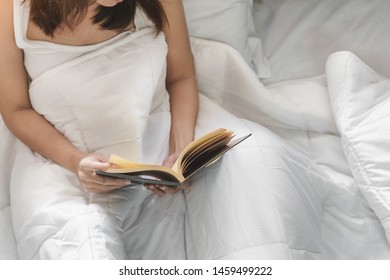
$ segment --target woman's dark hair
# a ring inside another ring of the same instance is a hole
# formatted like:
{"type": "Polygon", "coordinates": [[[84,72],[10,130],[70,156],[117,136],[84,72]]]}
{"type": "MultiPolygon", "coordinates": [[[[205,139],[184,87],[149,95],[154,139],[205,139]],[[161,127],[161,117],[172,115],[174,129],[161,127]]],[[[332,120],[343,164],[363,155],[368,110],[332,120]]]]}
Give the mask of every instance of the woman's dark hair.
{"type": "MultiPolygon", "coordinates": [[[[23,0],[30,3],[30,16],[33,22],[48,36],[53,36],[56,29],[62,26],[67,26],[71,28],[76,23],[81,21],[86,14],[89,5],[97,1],[85,0],[23,0]]],[[[157,32],[161,31],[166,21],[166,16],[159,0],[125,0],[112,7],[105,7],[100,5],[96,8],[96,12],[92,19],[94,24],[99,24],[103,29],[123,31],[127,27],[133,22],[137,5],[138,5],[152,21],[155,25],[157,32]]]]}

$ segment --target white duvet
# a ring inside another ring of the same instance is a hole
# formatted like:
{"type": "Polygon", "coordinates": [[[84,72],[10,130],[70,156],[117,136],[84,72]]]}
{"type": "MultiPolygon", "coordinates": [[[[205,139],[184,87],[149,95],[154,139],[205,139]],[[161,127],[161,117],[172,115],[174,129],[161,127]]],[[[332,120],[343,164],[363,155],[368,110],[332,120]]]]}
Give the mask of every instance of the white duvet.
{"type": "MultiPolygon", "coordinates": [[[[199,116],[196,129],[197,137],[219,126],[234,130],[237,134],[254,133],[251,137],[225,155],[223,159],[195,178],[189,191],[161,198],[155,196],[141,186],[124,189],[107,195],[87,194],[80,189],[77,179],[73,174],[34,153],[18,142],[15,157],[1,157],[1,169],[12,177],[2,177],[2,191],[10,189],[12,220],[19,258],[26,259],[52,258],[57,259],[236,259],[267,259],[390,258],[390,247],[385,235],[384,227],[371,204],[362,194],[354,176],[360,172],[347,162],[339,133],[338,110],[338,101],[329,102],[328,82],[332,83],[331,96],[337,96],[337,83],[344,83],[348,76],[340,80],[327,79],[348,66],[333,59],[328,65],[326,75],[311,79],[287,82],[265,87],[238,53],[226,45],[193,38],[192,43],[201,94],[199,116]]],[[[31,88],[32,104],[80,148],[91,151],[112,152],[139,161],[159,163],[166,157],[169,128],[169,118],[166,95],[161,82],[165,74],[165,46],[161,39],[145,33],[123,39],[129,41],[106,47],[107,64],[102,63],[97,53],[76,59],[46,72],[34,81],[31,88]],[[111,66],[116,76],[104,75],[111,66]],[[134,60],[138,61],[136,72],[132,67],[134,60]],[[89,77],[91,82],[85,84],[85,76],[89,77]],[[132,52],[125,48],[130,43],[132,52]]],[[[381,168],[383,177],[389,179],[387,162],[379,162],[376,168],[381,168]]],[[[1,151],[12,151],[12,141],[3,141],[1,151]]],[[[384,135],[383,151],[389,151],[388,136],[384,135]]],[[[360,80],[356,80],[356,87],[371,87],[360,80]]],[[[356,73],[365,64],[353,64],[356,73]]],[[[1,238],[4,245],[12,239],[1,238]]],[[[2,135],[10,134],[2,127],[2,135]]],[[[350,56],[348,52],[338,56],[350,56]]]]}

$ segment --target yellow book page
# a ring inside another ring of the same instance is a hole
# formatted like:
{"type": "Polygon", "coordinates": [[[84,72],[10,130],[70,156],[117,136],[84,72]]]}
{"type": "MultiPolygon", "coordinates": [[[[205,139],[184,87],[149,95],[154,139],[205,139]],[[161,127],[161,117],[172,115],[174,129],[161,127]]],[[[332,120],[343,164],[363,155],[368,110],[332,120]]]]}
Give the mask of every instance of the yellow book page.
{"type": "Polygon", "coordinates": [[[183,150],[174,164],[172,168],[174,170],[182,174],[182,165],[183,157],[184,157],[190,153],[191,153],[198,148],[197,147],[205,145],[211,138],[220,137],[221,137],[221,135],[227,134],[228,135],[232,133],[231,131],[224,128],[219,128],[202,136],[195,140],[191,143],[183,150]]]}
{"type": "Polygon", "coordinates": [[[111,154],[109,159],[109,163],[113,164],[116,166],[115,169],[126,169],[131,168],[140,167],[141,164],[134,162],[132,162],[117,155],[113,154],[111,154]]]}
{"type": "Polygon", "coordinates": [[[106,171],[112,173],[130,173],[128,172],[137,173],[162,174],[160,172],[168,174],[176,178],[181,182],[186,179],[179,173],[166,166],[160,165],[156,165],[142,164],[130,161],[112,153],[109,160],[110,163],[115,165],[115,168],[112,168],[106,171]]]}
{"type": "Polygon", "coordinates": [[[184,155],[183,159],[181,163],[181,169],[184,171],[188,165],[189,164],[195,160],[204,153],[213,149],[227,145],[230,141],[232,139],[233,135],[232,133],[224,133],[226,134],[216,135],[210,139],[206,139],[203,143],[201,143],[196,147],[190,151],[185,155],[184,155]]]}

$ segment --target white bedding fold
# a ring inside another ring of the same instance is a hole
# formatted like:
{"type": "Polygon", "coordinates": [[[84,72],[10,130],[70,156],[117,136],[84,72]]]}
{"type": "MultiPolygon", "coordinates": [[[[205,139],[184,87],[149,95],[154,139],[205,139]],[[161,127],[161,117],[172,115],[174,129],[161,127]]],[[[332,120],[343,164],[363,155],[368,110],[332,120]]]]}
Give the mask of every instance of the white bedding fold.
{"type": "Polygon", "coordinates": [[[349,52],[339,52],[330,56],[327,65],[327,73],[329,84],[329,92],[332,102],[332,106],[339,129],[342,136],[344,151],[346,155],[355,180],[373,210],[381,221],[390,242],[390,115],[389,111],[390,99],[390,80],[382,76],[369,67],[355,55],[349,52]]]}
{"type": "Polygon", "coordinates": [[[0,115],[0,259],[18,259],[17,255],[14,235],[10,213],[10,191],[9,184],[14,158],[14,152],[15,154],[14,146],[16,139],[6,127],[0,115]]]}

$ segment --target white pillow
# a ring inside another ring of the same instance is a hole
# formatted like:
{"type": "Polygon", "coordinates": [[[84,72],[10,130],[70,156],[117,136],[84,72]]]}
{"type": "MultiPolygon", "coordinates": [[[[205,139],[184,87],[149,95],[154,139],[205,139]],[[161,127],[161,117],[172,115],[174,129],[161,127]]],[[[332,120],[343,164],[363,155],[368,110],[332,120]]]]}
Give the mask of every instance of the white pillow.
{"type": "Polygon", "coordinates": [[[327,74],[330,97],[337,125],[342,136],[344,151],[347,158],[355,180],[369,204],[381,221],[384,227],[388,241],[390,242],[390,81],[370,68],[351,52],[339,52],[330,56],[327,63],[327,74]]]}
{"type": "Polygon", "coordinates": [[[252,12],[253,0],[184,0],[183,2],[190,36],[205,39],[213,40],[228,44],[238,50],[245,59],[252,67],[256,72],[260,78],[269,77],[270,73],[268,63],[263,55],[260,37],[256,33],[254,26],[253,16],[252,12]]]}

